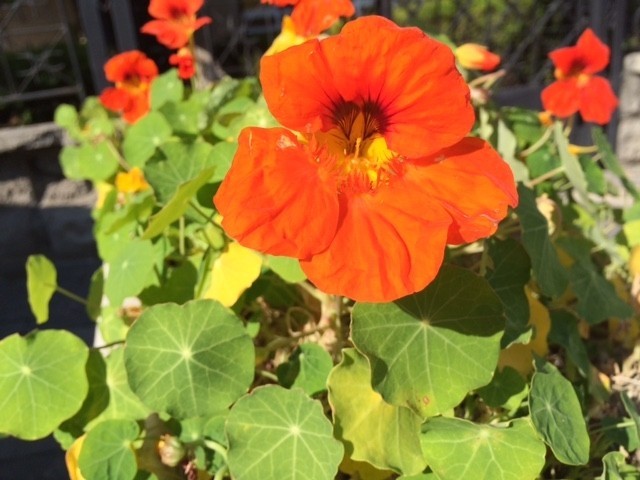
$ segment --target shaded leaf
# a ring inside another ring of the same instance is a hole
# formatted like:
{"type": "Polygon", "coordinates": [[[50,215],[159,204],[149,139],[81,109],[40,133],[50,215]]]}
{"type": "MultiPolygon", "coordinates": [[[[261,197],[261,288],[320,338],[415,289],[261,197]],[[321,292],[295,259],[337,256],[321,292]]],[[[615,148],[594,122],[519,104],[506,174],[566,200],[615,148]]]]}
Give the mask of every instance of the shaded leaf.
{"type": "Polygon", "coordinates": [[[502,407],[509,411],[513,411],[519,407],[522,402],[527,396],[528,392],[528,388],[524,378],[514,369],[508,366],[496,372],[491,382],[477,391],[481,396],[487,405],[494,408],[502,407]]]}
{"type": "Polygon", "coordinates": [[[618,452],[609,452],[602,457],[603,469],[603,474],[597,480],[636,480],[640,479],[640,471],[635,467],[626,463],[624,454],[618,452]]]}
{"type": "Polygon", "coordinates": [[[279,365],[276,371],[278,378],[280,384],[287,388],[297,387],[302,389],[308,395],[312,396],[327,390],[327,379],[333,367],[333,362],[331,357],[327,351],[319,345],[311,343],[303,343],[292,354],[287,361],[279,365]]]}
{"type": "Polygon", "coordinates": [[[592,129],[592,136],[595,144],[598,148],[603,163],[609,171],[613,172],[621,181],[627,191],[637,200],[640,198],[640,195],[635,185],[628,177],[618,158],[614,152],[601,127],[594,126],[592,129]]]}
{"type": "Polygon", "coordinates": [[[554,310],[551,314],[552,323],[549,335],[549,340],[565,348],[568,356],[578,369],[583,376],[587,379],[591,367],[585,345],[580,335],[578,327],[578,320],[570,313],[566,311],[554,310]]]}
{"type": "Polygon", "coordinates": [[[136,458],[131,443],[139,436],[139,428],[136,422],[125,420],[110,420],[102,423],[89,431],[84,440],[78,461],[81,473],[86,479],[97,480],[133,480],[137,472],[136,458]]]}

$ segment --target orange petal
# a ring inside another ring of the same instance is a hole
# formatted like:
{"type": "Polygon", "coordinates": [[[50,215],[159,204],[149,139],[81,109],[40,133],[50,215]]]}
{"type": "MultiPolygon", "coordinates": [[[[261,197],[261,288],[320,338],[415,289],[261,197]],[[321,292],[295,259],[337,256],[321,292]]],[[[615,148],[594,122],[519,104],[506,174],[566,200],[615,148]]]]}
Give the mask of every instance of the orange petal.
{"type": "Polygon", "coordinates": [[[358,301],[379,302],[391,301],[421,290],[435,278],[442,262],[451,218],[442,208],[439,203],[430,197],[417,179],[414,171],[419,168],[408,163],[404,175],[394,178],[389,185],[372,192],[342,198],[342,219],[335,237],[327,250],[300,263],[309,279],[325,292],[344,295],[358,301]]]}
{"type": "Polygon", "coordinates": [[[457,47],[454,53],[458,61],[464,68],[469,69],[487,71],[493,70],[499,65],[501,60],[499,56],[491,52],[484,46],[472,43],[467,43],[457,47]]]}
{"type": "Polygon", "coordinates": [[[112,82],[125,82],[132,77],[136,77],[142,81],[149,81],[158,75],[158,69],[154,62],[146,56],[143,52],[136,50],[131,50],[114,56],[106,62],[104,67],[106,79],[112,82]]]}
{"type": "Polygon", "coordinates": [[[579,38],[576,45],[585,61],[585,67],[583,72],[589,74],[593,74],[601,71],[608,65],[610,57],[610,50],[608,46],[600,40],[590,28],[587,28],[579,38]]]}
{"type": "Polygon", "coordinates": [[[323,168],[290,131],[280,128],[267,129],[255,128],[245,128],[239,137],[239,148],[229,171],[214,199],[216,207],[223,216],[222,225],[228,234],[245,246],[269,254],[305,258],[326,248],[334,235],[338,224],[339,208],[336,183],[332,182],[323,168]]]}
{"type": "Polygon", "coordinates": [[[421,176],[416,176],[415,182],[420,183],[428,194],[439,201],[446,210],[453,217],[453,222],[449,230],[448,243],[453,244],[467,243],[490,236],[496,231],[498,223],[506,216],[508,206],[516,207],[518,200],[516,185],[511,169],[488,143],[481,139],[469,137],[455,145],[443,150],[436,159],[432,157],[432,163],[414,171],[421,176]]]}
{"type": "Polygon", "coordinates": [[[156,19],[169,20],[176,20],[177,14],[186,15],[193,15],[203,6],[204,0],[151,0],[148,9],[149,14],[156,19]]]}
{"type": "Polygon", "coordinates": [[[102,92],[99,98],[104,107],[110,110],[118,112],[124,110],[128,104],[130,100],[130,95],[124,90],[118,89],[113,87],[109,87],[102,92]]]}
{"type": "Polygon", "coordinates": [[[187,44],[192,33],[191,31],[182,24],[176,22],[165,20],[155,20],[145,23],[140,31],[143,33],[150,34],[156,36],[158,42],[170,49],[178,49],[187,44]]]}
{"type": "Polygon", "coordinates": [[[558,80],[547,87],[542,91],[541,98],[544,109],[561,118],[565,118],[570,116],[577,112],[580,106],[580,89],[577,84],[577,79],[573,78],[562,80],[558,80]]]}
{"type": "Polygon", "coordinates": [[[355,13],[355,9],[351,0],[303,0],[298,2],[292,13],[291,17],[296,27],[296,32],[301,36],[311,37],[316,36],[329,28],[341,17],[352,17],[355,13]]]}
{"type": "Polygon", "coordinates": [[[598,76],[594,76],[582,87],[580,94],[580,113],[585,122],[591,122],[603,125],[609,122],[618,104],[618,100],[608,80],[598,76]]]}
{"type": "Polygon", "coordinates": [[[127,122],[131,124],[135,123],[149,112],[150,108],[148,92],[145,92],[138,95],[130,97],[130,101],[124,109],[123,112],[123,119],[127,122]]]}

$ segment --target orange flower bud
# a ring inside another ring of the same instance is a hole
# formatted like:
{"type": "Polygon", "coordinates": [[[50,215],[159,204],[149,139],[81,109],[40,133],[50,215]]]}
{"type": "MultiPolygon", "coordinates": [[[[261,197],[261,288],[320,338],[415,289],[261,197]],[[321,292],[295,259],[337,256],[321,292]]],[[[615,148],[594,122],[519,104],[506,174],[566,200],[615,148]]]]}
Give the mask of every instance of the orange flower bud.
{"type": "Polygon", "coordinates": [[[499,65],[501,60],[499,56],[489,51],[486,47],[472,43],[467,43],[458,47],[454,52],[457,60],[461,66],[467,69],[473,70],[492,71],[499,65]]]}

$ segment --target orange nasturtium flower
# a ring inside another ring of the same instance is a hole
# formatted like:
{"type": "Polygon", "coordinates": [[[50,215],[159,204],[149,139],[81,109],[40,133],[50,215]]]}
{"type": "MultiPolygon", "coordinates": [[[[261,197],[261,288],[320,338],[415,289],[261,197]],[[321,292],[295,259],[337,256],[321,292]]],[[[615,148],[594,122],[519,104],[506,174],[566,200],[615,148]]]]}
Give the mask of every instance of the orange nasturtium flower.
{"type": "Polygon", "coordinates": [[[436,275],[442,263],[446,244],[461,244],[491,235],[517,197],[512,173],[493,148],[482,139],[466,137],[474,122],[474,112],[469,100],[469,90],[455,66],[452,50],[415,28],[401,28],[385,18],[370,15],[348,23],[339,35],[320,40],[312,40],[261,60],[261,80],[266,100],[273,115],[285,128],[245,128],[240,134],[239,147],[230,169],[214,199],[226,232],[241,244],[266,253],[298,258],[307,277],[325,292],[344,295],[359,301],[388,302],[423,289],[436,275]]]}
{"type": "Polygon", "coordinates": [[[158,69],[155,63],[142,52],[135,50],[119,54],[113,57],[106,63],[104,68],[107,80],[114,83],[116,87],[110,87],[104,90],[100,96],[101,103],[108,109],[113,111],[122,112],[124,120],[130,123],[134,123],[149,111],[149,94],[151,82],[158,76],[158,69]]]}
{"type": "Polygon", "coordinates": [[[609,47],[598,39],[594,32],[587,28],[579,38],[575,46],[562,48],[550,52],[549,56],[556,67],[554,73],[557,80],[542,91],[542,101],[544,108],[559,117],[564,118],[569,117],[579,111],[583,119],[587,122],[602,124],[608,123],[618,104],[617,99],[608,80],[595,74],[601,71],[608,65],[610,53],[609,47]]]}
{"type": "Polygon", "coordinates": [[[194,32],[203,26],[213,22],[210,17],[206,17],[197,18],[196,13],[203,6],[204,0],[151,0],[148,9],[149,14],[156,19],[146,23],[141,29],[142,32],[156,36],[158,42],[170,49],[179,49],[187,45],[194,32]]]}
{"type": "Polygon", "coordinates": [[[183,47],[169,57],[169,63],[172,65],[177,66],[179,75],[181,79],[187,80],[193,77],[195,73],[195,61],[190,49],[186,47],[183,47]]]}
{"type": "Polygon", "coordinates": [[[491,52],[484,46],[472,43],[466,43],[456,48],[454,53],[460,65],[466,69],[473,70],[492,71],[500,64],[501,60],[500,56],[491,52]]]}

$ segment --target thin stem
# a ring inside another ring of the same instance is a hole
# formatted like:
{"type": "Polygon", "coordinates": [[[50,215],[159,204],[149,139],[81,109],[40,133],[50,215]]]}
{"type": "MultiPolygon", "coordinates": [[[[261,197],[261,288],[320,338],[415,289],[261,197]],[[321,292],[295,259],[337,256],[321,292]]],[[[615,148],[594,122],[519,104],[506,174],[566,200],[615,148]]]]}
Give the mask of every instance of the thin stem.
{"type": "Polygon", "coordinates": [[[278,381],[278,377],[274,374],[273,373],[266,370],[256,370],[256,373],[265,378],[273,381],[277,383],[278,381]]]}
{"type": "Polygon", "coordinates": [[[564,172],[564,166],[560,166],[551,170],[528,182],[527,181],[527,186],[530,188],[535,186],[541,183],[554,177],[559,174],[564,172]]]}
{"type": "Polygon", "coordinates": [[[206,447],[212,450],[223,458],[224,462],[227,463],[227,449],[222,445],[212,440],[208,439],[204,439],[204,443],[206,447]]]}
{"type": "Polygon", "coordinates": [[[469,87],[473,87],[481,85],[488,89],[498,80],[503,77],[507,72],[503,69],[478,77],[468,83],[469,87]]]}
{"type": "Polygon", "coordinates": [[[185,254],[185,222],[184,215],[180,217],[179,222],[179,253],[184,256],[185,254]]]}
{"type": "Polygon", "coordinates": [[[67,290],[62,287],[56,285],[56,291],[61,294],[73,300],[86,306],[88,304],[87,300],[67,290]]]}
{"type": "Polygon", "coordinates": [[[215,212],[214,212],[210,215],[208,215],[204,212],[192,201],[189,201],[189,206],[193,209],[208,222],[210,222],[215,214],[215,212]]]}
{"type": "Polygon", "coordinates": [[[106,142],[107,146],[116,157],[118,161],[118,162],[123,169],[128,172],[132,169],[131,165],[128,164],[124,158],[117,149],[113,143],[112,139],[107,139],[106,142]]]}
{"type": "Polygon", "coordinates": [[[116,341],[108,343],[104,345],[92,347],[93,348],[96,350],[99,350],[109,348],[120,345],[125,343],[124,339],[119,341],[116,341]]]}
{"type": "Polygon", "coordinates": [[[631,420],[630,421],[622,422],[611,425],[595,428],[590,432],[594,433],[597,433],[605,431],[626,428],[635,426],[635,422],[631,420]]]}
{"type": "Polygon", "coordinates": [[[553,131],[553,127],[548,127],[537,141],[526,149],[519,153],[520,158],[525,158],[540,149],[547,141],[550,137],[553,131]]]}
{"type": "Polygon", "coordinates": [[[225,464],[216,472],[213,480],[222,480],[225,478],[228,471],[228,466],[225,464]]]}

